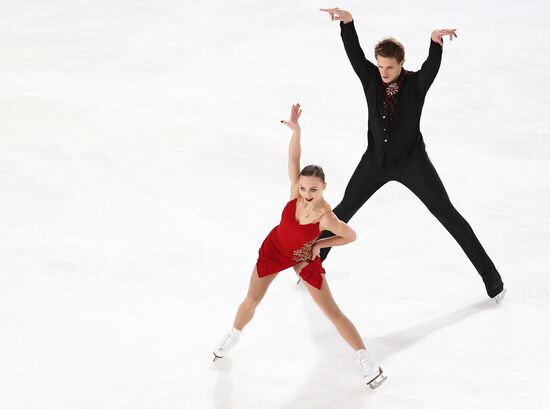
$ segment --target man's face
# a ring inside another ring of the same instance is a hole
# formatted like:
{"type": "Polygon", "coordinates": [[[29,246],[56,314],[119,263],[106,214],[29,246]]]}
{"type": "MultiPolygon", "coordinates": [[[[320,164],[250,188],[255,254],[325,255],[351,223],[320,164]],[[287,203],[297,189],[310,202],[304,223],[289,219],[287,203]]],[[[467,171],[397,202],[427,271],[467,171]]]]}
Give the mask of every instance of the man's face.
{"type": "Polygon", "coordinates": [[[398,63],[396,58],[392,57],[390,58],[378,56],[376,58],[380,74],[382,79],[384,83],[389,83],[397,79],[401,72],[404,60],[400,63],[398,63]]]}

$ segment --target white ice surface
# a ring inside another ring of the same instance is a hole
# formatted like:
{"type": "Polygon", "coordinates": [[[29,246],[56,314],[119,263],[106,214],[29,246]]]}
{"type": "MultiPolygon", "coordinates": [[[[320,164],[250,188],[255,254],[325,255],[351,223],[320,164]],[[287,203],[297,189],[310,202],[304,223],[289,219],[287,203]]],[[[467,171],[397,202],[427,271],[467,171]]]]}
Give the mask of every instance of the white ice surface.
{"type": "Polygon", "coordinates": [[[355,243],[334,250],[325,264],[333,295],[383,363],[389,378],[382,388],[372,392],[363,386],[355,357],[288,270],[278,276],[236,350],[212,366],[211,349],[230,325],[245,291],[262,239],[278,221],[288,193],[286,159],[289,131],[280,123],[294,101],[302,103],[303,161],[322,164],[328,176],[327,200],[335,207],[366,145],[366,110],[362,89],[347,60],[336,25],[317,9],[335,4],[307,1],[48,0],[0,0],[0,409],[223,408],[231,409],[336,408],[482,408],[539,409],[550,403],[548,382],[550,319],[550,197],[549,84],[549,3],[541,1],[343,1],[337,5],[352,10],[363,49],[370,59],[374,43],[389,34],[403,41],[407,51],[405,68],[417,71],[427,54],[431,30],[442,27],[458,28],[458,40],[445,44],[442,66],[425,103],[422,128],[430,155],[454,203],[473,228],[503,276],[510,293],[500,307],[489,303],[479,277],[454,240],[409,191],[392,182],[376,194],[350,222],[360,235],[355,243]]]}

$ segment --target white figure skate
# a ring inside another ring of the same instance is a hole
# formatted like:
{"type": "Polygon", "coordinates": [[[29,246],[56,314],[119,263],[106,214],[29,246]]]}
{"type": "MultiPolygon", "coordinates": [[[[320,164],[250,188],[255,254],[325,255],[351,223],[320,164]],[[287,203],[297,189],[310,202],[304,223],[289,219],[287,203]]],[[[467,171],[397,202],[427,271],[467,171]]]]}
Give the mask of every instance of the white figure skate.
{"type": "Polygon", "coordinates": [[[504,289],[498,294],[494,297],[492,298],[497,304],[501,303],[504,298],[506,294],[507,290],[506,288],[502,288],[504,289]]]}
{"type": "Polygon", "coordinates": [[[237,344],[240,339],[242,332],[233,327],[224,337],[214,349],[213,352],[214,356],[213,361],[214,362],[219,358],[223,358],[233,346],[237,344]]]}
{"type": "Polygon", "coordinates": [[[383,373],[382,369],[377,362],[367,356],[367,351],[363,349],[355,352],[358,357],[364,374],[364,380],[367,385],[372,389],[374,389],[381,385],[387,378],[383,373]]]}

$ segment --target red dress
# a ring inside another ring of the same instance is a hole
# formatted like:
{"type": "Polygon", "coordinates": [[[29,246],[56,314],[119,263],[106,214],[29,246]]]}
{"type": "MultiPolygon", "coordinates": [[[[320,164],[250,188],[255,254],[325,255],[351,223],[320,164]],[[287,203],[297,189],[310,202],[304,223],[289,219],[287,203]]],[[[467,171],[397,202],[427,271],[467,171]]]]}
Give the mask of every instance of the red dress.
{"type": "Polygon", "coordinates": [[[314,260],[310,260],[313,246],[320,234],[319,227],[319,222],[300,225],[296,219],[296,207],[297,199],[292,199],[285,207],[283,211],[280,224],[273,229],[268,235],[261,246],[257,263],[257,270],[259,277],[262,277],[279,272],[297,264],[302,261],[308,261],[308,263],[300,272],[300,276],[310,284],[320,290],[323,279],[322,274],[326,273],[322,265],[321,260],[318,256],[314,260]]]}

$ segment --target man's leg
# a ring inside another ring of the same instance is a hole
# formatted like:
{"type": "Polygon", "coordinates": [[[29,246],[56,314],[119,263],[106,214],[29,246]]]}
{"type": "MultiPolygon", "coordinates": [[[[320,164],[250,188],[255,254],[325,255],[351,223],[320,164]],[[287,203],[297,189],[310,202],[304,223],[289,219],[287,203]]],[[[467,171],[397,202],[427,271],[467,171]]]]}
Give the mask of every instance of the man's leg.
{"type": "MultiPolygon", "coordinates": [[[[368,152],[365,152],[351,178],[347,186],[342,200],[333,210],[336,216],[341,220],[347,223],[365,202],[382,186],[389,180],[386,172],[378,168],[372,163],[368,152]]],[[[331,248],[322,248],[320,254],[321,259],[325,260],[331,248]]],[[[333,232],[325,231],[318,238],[323,238],[333,236],[333,232]]]]}
{"type": "Polygon", "coordinates": [[[468,223],[453,206],[441,181],[427,154],[423,153],[411,159],[406,165],[396,171],[397,175],[396,179],[412,191],[426,206],[432,214],[436,217],[455,239],[464,251],[484,281],[488,297],[496,297],[503,289],[503,283],[498,272],[468,223]]]}

